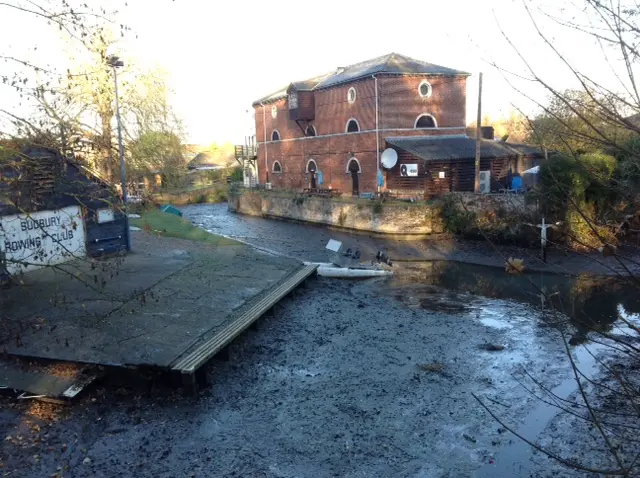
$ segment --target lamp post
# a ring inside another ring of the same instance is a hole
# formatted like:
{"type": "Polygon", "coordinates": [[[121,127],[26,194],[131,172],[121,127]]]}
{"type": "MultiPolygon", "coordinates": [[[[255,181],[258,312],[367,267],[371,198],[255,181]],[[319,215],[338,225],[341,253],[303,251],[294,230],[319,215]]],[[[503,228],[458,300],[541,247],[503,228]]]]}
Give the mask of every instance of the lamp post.
{"type": "Polygon", "coordinates": [[[128,199],[126,179],[126,172],[124,158],[124,152],[121,121],[119,106],[118,84],[117,73],[117,69],[124,66],[124,62],[114,55],[107,58],[108,65],[112,67],[114,75],[115,93],[115,100],[117,124],[118,138],[119,154],[120,174],[122,195],[124,207],[126,235],[126,250],[131,251],[131,241],[128,217],[128,199]]]}

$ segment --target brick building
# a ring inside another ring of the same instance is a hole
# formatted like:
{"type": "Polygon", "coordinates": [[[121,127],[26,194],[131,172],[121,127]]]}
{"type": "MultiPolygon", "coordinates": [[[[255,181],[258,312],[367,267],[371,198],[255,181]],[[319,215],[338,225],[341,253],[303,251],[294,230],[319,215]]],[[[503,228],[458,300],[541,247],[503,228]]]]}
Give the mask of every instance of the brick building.
{"type": "MultiPolygon", "coordinates": [[[[434,173],[442,177],[441,165],[427,166],[435,157],[424,158],[415,152],[426,148],[412,148],[409,141],[389,143],[387,138],[414,137],[418,141],[432,140],[441,135],[459,139],[456,143],[474,141],[466,136],[466,83],[469,73],[409,58],[395,53],[345,67],[305,81],[293,82],[286,87],[254,102],[258,148],[257,161],[260,183],[271,183],[274,188],[299,189],[313,187],[339,189],[345,193],[374,192],[378,190],[397,189],[399,193],[420,191],[426,195],[432,194],[428,184],[434,173]],[[398,164],[387,171],[380,163],[380,155],[386,148],[394,148],[399,154],[398,164]],[[409,168],[412,176],[406,177],[407,165],[419,163],[421,167],[409,168]]],[[[449,149],[446,157],[434,159],[442,161],[462,160],[462,164],[468,163],[467,158],[458,157],[449,149]]],[[[444,183],[437,187],[437,194],[445,190],[444,183]]],[[[460,154],[466,154],[469,145],[463,145],[460,154]]],[[[519,156],[515,150],[508,150],[508,155],[519,156]]],[[[451,189],[455,187],[455,182],[449,181],[451,189]]]]}

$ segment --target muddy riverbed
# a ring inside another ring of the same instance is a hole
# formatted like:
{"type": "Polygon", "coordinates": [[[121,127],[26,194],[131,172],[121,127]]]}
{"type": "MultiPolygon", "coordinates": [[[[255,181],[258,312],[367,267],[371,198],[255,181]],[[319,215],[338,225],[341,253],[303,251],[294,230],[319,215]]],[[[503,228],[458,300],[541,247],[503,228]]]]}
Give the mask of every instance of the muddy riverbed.
{"type": "MultiPolygon", "coordinates": [[[[567,398],[576,394],[563,342],[535,295],[496,270],[458,269],[432,264],[391,280],[342,281],[316,278],[285,301],[230,346],[228,360],[215,359],[206,371],[210,383],[195,400],[165,387],[94,388],[72,406],[63,407],[4,398],[0,412],[2,473],[17,476],[111,477],[116,476],[161,477],[195,476],[200,477],[469,477],[586,476],[570,471],[525,445],[493,419],[479,401],[509,426],[531,440],[550,445],[561,456],[604,463],[597,449],[586,457],[575,423],[531,395],[541,386],[567,398]]],[[[260,222],[232,216],[209,223],[208,228],[256,241],[263,247],[310,260],[325,260],[324,243],[336,234],[319,228],[306,238],[296,224],[260,222]]],[[[587,350],[601,352],[582,335],[575,333],[573,356],[591,378],[601,371],[587,350]]],[[[607,312],[597,313],[598,325],[610,329],[618,327],[616,310],[622,309],[633,319],[633,303],[619,303],[620,295],[599,295],[613,298],[607,312]]],[[[569,333],[585,317],[570,313],[573,323],[561,328],[569,333]]],[[[570,291],[577,287],[560,281],[555,287],[570,291]]],[[[596,312],[583,300],[577,310],[596,312]]]]}

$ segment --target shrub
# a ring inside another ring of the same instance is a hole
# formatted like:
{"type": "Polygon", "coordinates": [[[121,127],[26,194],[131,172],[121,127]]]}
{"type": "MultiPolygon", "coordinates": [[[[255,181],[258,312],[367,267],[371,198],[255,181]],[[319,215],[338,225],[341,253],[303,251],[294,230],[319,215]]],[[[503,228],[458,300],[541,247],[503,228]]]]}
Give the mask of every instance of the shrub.
{"type": "Polygon", "coordinates": [[[445,196],[441,208],[441,213],[445,231],[455,234],[470,234],[476,227],[476,214],[470,211],[463,210],[454,197],[450,196],[445,196]]]}

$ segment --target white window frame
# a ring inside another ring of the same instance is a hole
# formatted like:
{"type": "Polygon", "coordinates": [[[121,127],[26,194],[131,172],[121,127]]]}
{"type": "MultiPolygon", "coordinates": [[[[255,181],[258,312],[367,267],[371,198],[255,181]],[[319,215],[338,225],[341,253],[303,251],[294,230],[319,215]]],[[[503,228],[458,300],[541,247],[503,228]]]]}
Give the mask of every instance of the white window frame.
{"type": "Polygon", "coordinates": [[[345,171],[347,175],[348,174],[351,174],[351,171],[349,170],[349,166],[351,162],[351,161],[355,161],[358,165],[358,169],[357,173],[359,174],[362,173],[361,163],[359,161],[355,156],[353,156],[348,159],[345,171]]]}
{"type": "Polygon", "coordinates": [[[312,158],[310,158],[307,162],[306,164],[305,173],[309,173],[312,171],[309,171],[309,165],[312,161],[315,164],[316,168],[315,173],[319,172],[318,171],[318,166],[316,161],[312,158]]]}
{"type": "Polygon", "coordinates": [[[357,92],[355,88],[356,87],[350,87],[348,90],[347,95],[347,99],[349,104],[353,104],[356,101],[357,97],[357,92]],[[351,97],[351,92],[353,92],[353,100],[351,97]]]}
{"type": "Polygon", "coordinates": [[[282,174],[283,170],[282,168],[282,164],[277,160],[275,160],[272,165],[272,173],[275,174],[282,174]],[[276,171],[275,169],[275,165],[278,164],[280,167],[280,171],[276,171]]]}
{"type": "Polygon", "coordinates": [[[272,130],[271,139],[272,143],[274,141],[278,141],[282,140],[282,137],[277,129],[273,129],[275,130],[272,130]],[[278,139],[276,140],[273,139],[274,132],[278,134],[278,139]]]}
{"type": "Polygon", "coordinates": [[[421,81],[418,87],[418,92],[420,97],[426,99],[432,96],[432,86],[429,81],[425,80],[421,81]],[[428,93],[425,95],[423,95],[421,89],[423,85],[427,85],[428,87],[428,93]]]}
{"type": "Polygon", "coordinates": [[[436,118],[432,115],[427,113],[423,113],[418,116],[414,122],[414,129],[430,129],[437,128],[438,126],[436,118]],[[433,120],[434,124],[434,127],[430,128],[418,128],[417,124],[421,117],[429,117],[433,120]]]}
{"type": "Polygon", "coordinates": [[[315,134],[314,133],[314,137],[317,136],[318,136],[317,131],[317,130],[314,125],[310,124],[305,128],[305,136],[310,137],[307,134],[307,130],[308,128],[312,128],[315,134]]]}
{"type": "Polygon", "coordinates": [[[345,133],[353,133],[355,132],[350,132],[348,131],[349,123],[353,120],[356,124],[358,128],[358,131],[356,132],[360,132],[361,130],[358,120],[354,118],[350,118],[346,123],[345,128],[345,133]]]}
{"type": "Polygon", "coordinates": [[[273,104],[271,108],[271,117],[274,119],[276,119],[278,114],[278,110],[277,105],[273,104]]]}

